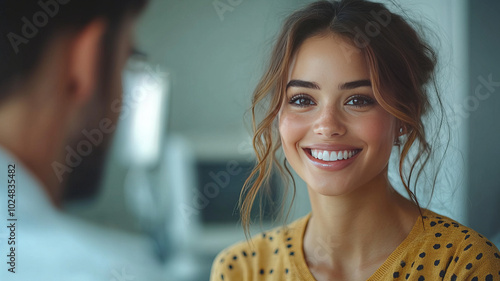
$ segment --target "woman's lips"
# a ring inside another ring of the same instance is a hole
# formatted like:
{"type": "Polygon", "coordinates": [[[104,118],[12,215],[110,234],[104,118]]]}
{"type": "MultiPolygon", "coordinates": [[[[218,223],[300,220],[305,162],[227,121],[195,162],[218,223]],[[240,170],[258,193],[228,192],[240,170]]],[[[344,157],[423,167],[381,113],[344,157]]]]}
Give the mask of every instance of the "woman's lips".
{"type": "Polygon", "coordinates": [[[345,160],[350,158],[354,156],[361,151],[360,149],[342,150],[336,150],[330,151],[332,150],[314,149],[310,149],[309,152],[311,156],[317,159],[329,162],[330,161],[336,161],[345,160]]]}
{"type": "Polygon", "coordinates": [[[340,170],[346,167],[352,163],[357,157],[362,150],[358,148],[340,149],[332,149],[304,148],[304,152],[312,163],[314,165],[319,168],[331,171],[335,171],[340,170]]]}

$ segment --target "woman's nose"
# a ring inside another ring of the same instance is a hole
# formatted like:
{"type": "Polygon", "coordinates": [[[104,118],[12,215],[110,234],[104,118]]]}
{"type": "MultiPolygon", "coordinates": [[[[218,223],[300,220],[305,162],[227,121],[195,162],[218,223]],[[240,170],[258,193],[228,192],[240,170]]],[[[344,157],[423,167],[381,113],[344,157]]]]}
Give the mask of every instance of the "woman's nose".
{"type": "Polygon", "coordinates": [[[346,134],[346,128],[344,122],[342,121],[342,117],[339,113],[337,109],[334,109],[330,107],[329,108],[325,108],[321,110],[313,128],[314,133],[326,137],[338,136],[346,134]]]}

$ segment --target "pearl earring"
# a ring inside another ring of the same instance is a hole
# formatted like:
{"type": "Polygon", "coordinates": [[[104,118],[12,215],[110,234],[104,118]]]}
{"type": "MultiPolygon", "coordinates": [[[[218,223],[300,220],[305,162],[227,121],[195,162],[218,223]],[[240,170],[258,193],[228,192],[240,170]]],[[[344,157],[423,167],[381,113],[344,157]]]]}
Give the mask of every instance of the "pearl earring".
{"type": "Polygon", "coordinates": [[[398,146],[402,143],[401,142],[399,138],[402,134],[403,136],[403,131],[404,131],[403,127],[400,127],[399,131],[399,135],[395,138],[394,143],[394,145],[398,146]]]}

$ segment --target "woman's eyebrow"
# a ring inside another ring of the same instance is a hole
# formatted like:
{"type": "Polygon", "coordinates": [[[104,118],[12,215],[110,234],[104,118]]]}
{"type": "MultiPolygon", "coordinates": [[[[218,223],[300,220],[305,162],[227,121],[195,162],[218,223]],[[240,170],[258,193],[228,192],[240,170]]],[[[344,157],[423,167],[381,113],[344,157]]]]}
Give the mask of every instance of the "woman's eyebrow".
{"type": "Polygon", "coordinates": [[[363,87],[368,86],[366,87],[371,87],[372,85],[370,80],[356,80],[358,81],[347,82],[339,85],[339,89],[342,90],[347,90],[354,89],[359,87],[363,87]]]}
{"type": "Polygon", "coordinates": [[[318,84],[314,82],[299,80],[292,80],[287,84],[286,89],[287,89],[290,87],[298,87],[314,89],[320,90],[320,88],[318,84]]]}
{"type": "MultiPolygon", "coordinates": [[[[339,85],[339,89],[342,90],[347,90],[354,89],[360,87],[371,87],[372,85],[370,80],[366,79],[364,80],[358,80],[344,83],[339,85]]],[[[319,85],[317,83],[308,81],[300,80],[292,80],[287,84],[286,89],[290,87],[297,87],[313,89],[319,90],[321,89],[319,85]]]]}

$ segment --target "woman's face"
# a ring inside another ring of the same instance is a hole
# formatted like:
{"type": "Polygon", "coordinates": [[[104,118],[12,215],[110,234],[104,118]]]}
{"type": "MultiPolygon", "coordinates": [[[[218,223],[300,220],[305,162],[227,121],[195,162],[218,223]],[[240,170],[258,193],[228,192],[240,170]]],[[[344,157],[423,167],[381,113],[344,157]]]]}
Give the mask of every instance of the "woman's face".
{"type": "Polygon", "coordinates": [[[397,120],[381,107],[375,99],[371,86],[368,66],[361,51],[340,36],[331,35],[313,37],[306,40],[297,52],[289,77],[284,101],[279,116],[279,127],[283,148],[287,159],[293,168],[312,190],[324,195],[333,196],[347,194],[357,189],[369,186],[370,181],[379,176],[385,176],[392,147],[397,134],[397,120]]]}

